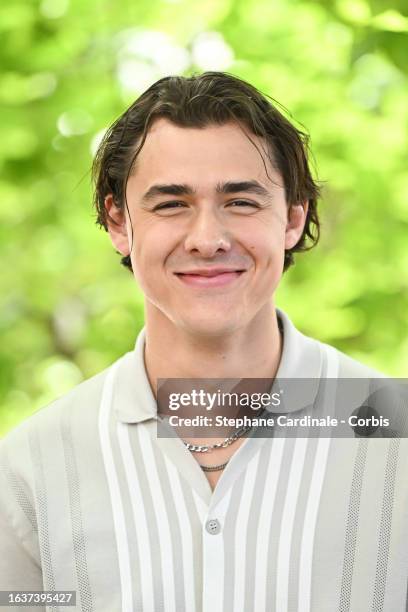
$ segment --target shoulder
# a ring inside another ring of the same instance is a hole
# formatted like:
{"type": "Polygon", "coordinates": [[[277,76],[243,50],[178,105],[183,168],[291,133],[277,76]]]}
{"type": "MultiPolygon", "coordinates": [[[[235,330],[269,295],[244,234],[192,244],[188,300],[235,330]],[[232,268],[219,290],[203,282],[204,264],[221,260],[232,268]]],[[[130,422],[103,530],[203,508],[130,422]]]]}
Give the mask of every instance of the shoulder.
{"type": "Polygon", "coordinates": [[[343,352],[328,344],[314,340],[320,346],[320,350],[326,355],[326,359],[330,359],[330,356],[335,360],[338,366],[338,378],[386,378],[385,374],[355,359],[343,352]]]}
{"type": "Polygon", "coordinates": [[[393,378],[354,359],[331,346],[323,343],[319,343],[321,348],[326,354],[328,360],[333,359],[338,363],[338,372],[336,384],[337,394],[342,404],[350,406],[356,401],[354,410],[357,416],[365,419],[382,418],[384,425],[380,426],[382,436],[392,438],[408,438],[408,379],[393,378]]]}
{"type": "Polygon", "coordinates": [[[328,365],[332,365],[331,372],[335,371],[333,377],[346,378],[383,378],[385,375],[344,353],[332,346],[318,340],[300,331],[294,324],[288,315],[281,308],[276,308],[277,317],[283,332],[283,349],[279,375],[291,377],[301,376],[305,378],[314,378],[327,377],[327,371],[328,365]]]}
{"type": "Polygon", "coordinates": [[[112,365],[90,378],[84,381],[59,398],[38,410],[9,432],[0,442],[0,459],[6,456],[16,465],[25,463],[24,458],[31,456],[35,440],[41,439],[42,446],[46,445],[48,450],[57,450],[65,422],[69,421],[84,439],[95,431],[104,382],[112,365]]]}
{"type": "Polygon", "coordinates": [[[283,348],[278,372],[278,376],[284,378],[295,378],[299,377],[312,379],[327,378],[373,378],[385,377],[383,374],[349,356],[335,348],[310,336],[303,333],[295,326],[287,314],[280,309],[276,309],[278,318],[283,334],[283,348]]]}
{"type": "Polygon", "coordinates": [[[5,516],[25,538],[36,526],[36,494],[39,478],[43,484],[47,481],[47,490],[63,490],[66,483],[66,469],[73,456],[78,456],[83,464],[87,465],[91,471],[99,451],[98,440],[98,417],[104,383],[113,364],[106,369],[78,385],[58,399],[40,409],[8,433],[0,442],[0,516],[5,516]]]}

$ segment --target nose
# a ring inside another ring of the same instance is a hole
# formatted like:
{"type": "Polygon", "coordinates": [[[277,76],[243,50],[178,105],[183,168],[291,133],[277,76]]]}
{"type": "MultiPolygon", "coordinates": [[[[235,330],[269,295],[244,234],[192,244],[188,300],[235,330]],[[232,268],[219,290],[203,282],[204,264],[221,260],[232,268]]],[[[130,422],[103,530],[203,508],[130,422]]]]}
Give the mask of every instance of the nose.
{"type": "Polygon", "coordinates": [[[228,252],[231,247],[231,239],[225,227],[214,211],[206,210],[197,215],[190,227],[184,245],[187,252],[194,253],[206,258],[211,258],[218,252],[228,252]]]}

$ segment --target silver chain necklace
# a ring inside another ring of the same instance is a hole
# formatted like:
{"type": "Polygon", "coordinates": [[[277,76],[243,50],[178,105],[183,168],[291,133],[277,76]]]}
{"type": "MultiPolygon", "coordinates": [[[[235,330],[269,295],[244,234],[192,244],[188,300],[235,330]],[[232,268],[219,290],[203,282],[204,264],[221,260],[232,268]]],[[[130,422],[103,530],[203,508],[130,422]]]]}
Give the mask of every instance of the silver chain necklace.
{"type": "Polygon", "coordinates": [[[226,448],[251,429],[251,426],[246,426],[239,429],[230,436],[226,438],[221,442],[210,445],[200,445],[192,444],[183,440],[183,444],[187,447],[186,448],[192,452],[210,452],[214,449],[222,448],[226,448]]]}
{"type": "MultiPolygon", "coordinates": [[[[221,442],[210,445],[198,445],[192,444],[183,440],[183,444],[187,447],[186,448],[192,452],[211,452],[213,449],[224,448],[228,447],[250,430],[252,429],[252,425],[247,425],[241,427],[235,431],[232,435],[226,438],[221,442]]],[[[263,408],[254,416],[258,417],[264,412],[263,408]]]]}

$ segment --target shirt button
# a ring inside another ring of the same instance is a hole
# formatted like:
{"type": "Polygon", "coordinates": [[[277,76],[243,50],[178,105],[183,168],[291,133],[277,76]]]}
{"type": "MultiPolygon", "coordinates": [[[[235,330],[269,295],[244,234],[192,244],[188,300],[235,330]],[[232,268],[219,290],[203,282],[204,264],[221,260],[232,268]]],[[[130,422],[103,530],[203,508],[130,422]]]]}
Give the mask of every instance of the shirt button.
{"type": "Polygon", "coordinates": [[[214,535],[218,534],[221,530],[221,526],[219,521],[216,519],[211,519],[206,522],[205,527],[208,533],[214,535]]]}

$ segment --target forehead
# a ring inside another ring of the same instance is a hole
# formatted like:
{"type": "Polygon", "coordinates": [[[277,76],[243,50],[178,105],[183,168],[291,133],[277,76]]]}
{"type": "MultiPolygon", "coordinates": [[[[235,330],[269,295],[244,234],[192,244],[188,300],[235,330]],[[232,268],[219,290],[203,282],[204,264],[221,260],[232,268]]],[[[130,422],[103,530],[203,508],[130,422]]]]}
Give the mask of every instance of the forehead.
{"type": "Polygon", "coordinates": [[[217,125],[212,124],[202,128],[187,128],[178,126],[168,120],[161,118],[154,122],[149,130],[144,144],[137,158],[130,182],[136,178],[140,188],[145,188],[148,183],[158,181],[162,182],[175,181],[198,185],[216,184],[221,181],[230,180],[255,179],[266,184],[278,177],[267,156],[267,148],[265,140],[251,133],[244,127],[236,123],[217,125]]]}

